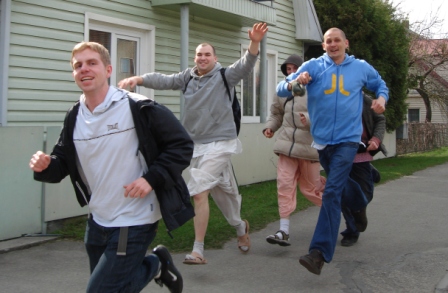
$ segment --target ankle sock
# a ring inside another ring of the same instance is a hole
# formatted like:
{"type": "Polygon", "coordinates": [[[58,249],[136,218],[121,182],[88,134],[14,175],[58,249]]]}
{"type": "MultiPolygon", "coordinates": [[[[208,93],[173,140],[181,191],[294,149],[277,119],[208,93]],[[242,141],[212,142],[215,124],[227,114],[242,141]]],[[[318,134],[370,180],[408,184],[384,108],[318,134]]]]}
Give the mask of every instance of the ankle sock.
{"type": "Polygon", "coordinates": [[[242,236],[246,234],[246,222],[242,221],[241,222],[240,224],[235,226],[236,232],[237,230],[237,235],[238,237],[242,236]]]}
{"type": "Polygon", "coordinates": [[[194,244],[192,252],[196,252],[198,254],[203,257],[204,255],[204,242],[199,242],[195,241],[194,244]]]}
{"type": "Polygon", "coordinates": [[[285,218],[281,218],[280,221],[280,230],[281,230],[287,234],[289,235],[289,230],[290,220],[285,218]]]}

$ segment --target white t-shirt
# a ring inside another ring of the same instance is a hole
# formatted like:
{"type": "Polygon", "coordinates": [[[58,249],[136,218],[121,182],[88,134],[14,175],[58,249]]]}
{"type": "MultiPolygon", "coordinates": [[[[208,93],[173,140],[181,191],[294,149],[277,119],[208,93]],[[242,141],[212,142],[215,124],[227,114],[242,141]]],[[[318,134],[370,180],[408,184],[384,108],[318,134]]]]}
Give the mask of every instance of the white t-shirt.
{"type": "Polygon", "coordinates": [[[161,219],[160,207],[154,191],[142,198],[124,197],[124,187],[140,177],[147,171],[147,166],[138,151],[138,140],[126,92],[111,86],[104,101],[94,109],[93,113],[86,107],[84,94],[82,95],[73,138],[81,167],[92,193],[89,207],[93,215],[93,219],[100,225],[106,227],[118,227],[140,225],[153,223],[161,219]]]}
{"type": "Polygon", "coordinates": [[[216,141],[204,144],[197,144],[199,143],[194,144],[194,148],[193,157],[194,158],[207,154],[222,154],[226,153],[235,154],[240,154],[242,151],[242,143],[237,137],[236,139],[220,141],[216,141]]]}

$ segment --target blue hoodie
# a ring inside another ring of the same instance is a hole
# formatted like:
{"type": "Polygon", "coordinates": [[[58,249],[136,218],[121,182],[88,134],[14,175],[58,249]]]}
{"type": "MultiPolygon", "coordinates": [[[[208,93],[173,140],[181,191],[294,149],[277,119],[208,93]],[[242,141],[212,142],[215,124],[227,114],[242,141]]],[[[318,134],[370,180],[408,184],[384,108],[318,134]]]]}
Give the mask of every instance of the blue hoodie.
{"type": "Polygon", "coordinates": [[[311,124],[311,133],[315,142],[321,145],[332,145],[344,142],[360,142],[362,131],[362,119],[363,97],[362,91],[364,87],[376,93],[376,97],[382,96],[387,100],[389,99],[387,86],[377,71],[369,64],[365,61],[346,54],[344,61],[338,65],[325,53],[321,57],[312,59],[306,62],[294,73],[288,76],[286,80],[279,83],[277,87],[277,95],[280,97],[287,97],[292,94],[287,88],[289,82],[296,79],[299,74],[303,72],[308,72],[312,79],[307,85],[308,99],[308,108],[311,124]]]}

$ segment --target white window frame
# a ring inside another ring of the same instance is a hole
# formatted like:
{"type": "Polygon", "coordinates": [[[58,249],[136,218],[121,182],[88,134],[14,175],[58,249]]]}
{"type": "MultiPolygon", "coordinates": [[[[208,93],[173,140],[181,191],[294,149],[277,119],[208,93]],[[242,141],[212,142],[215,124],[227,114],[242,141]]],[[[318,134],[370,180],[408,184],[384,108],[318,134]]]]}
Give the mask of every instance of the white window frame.
{"type": "MultiPolygon", "coordinates": [[[[155,69],[155,27],[151,25],[102,15],[88,12],[85,15],[84,41],[89,41],[89,32],[91,29],[101,31],[108,32],[113,35],[111,45],[113,48],[117,48],[116,40],[117,38],[138,41],[136,71],[136,75],[141,75],[148,72],[153,72],[155,69]]],[[[138,87],[136,91],[141,94],[153,99],[154,97],[154,90],[142,87],[138,87]]],[[[111,55],[111,62],[113,65],[113,72],[115,72],[114,64],[117,64],[116,50],[112,50],[111,55]]],[[[111,85],[117,85],[118,81],[115,80],[115,76],[114,73],[111,77],[111,85]]]]}
{"type": "MultiPolygon", "coordinates": [[[[268,82],[266,91],[267,93],[267,97],[266,102],[267,104],[265,108],[266,110],[266,117],[269,117],[270,111],[270,105],[272,104],[274,95],[276,94],[277,78],[278,74],[277,70],[278,58],[278,52],[274,50],[269,50],[269,48],[266,52],[267,56],[266,56],[268,64],[267,77],[268,82]]],[[[242,123],[261,123],[261,119],[260,116],[252,115],[254,116],[242,116],[242,123]]],[[[244,106],[243,103],[244,103],[242,94],[244,93],[243,88],[243,82],[241,80],[241,93],[240,97],[242,110],[244,106]]],[[[249,47],[247,43],[246,44],[241,46],[241,55],[242,57],[249,47]]],[[[255,75],[255,70],[253,70],[251,74],[255,75]]],[[[255,98],[255,91],[252,96],[255,98]]],[[[254,85],[254,92],[256,89],[254,85]]],[[[253,78],[253,79],[255,83],[255,78],[253,78]]],[[[260,56],[257,57],[260,59],[260,56]]]]}

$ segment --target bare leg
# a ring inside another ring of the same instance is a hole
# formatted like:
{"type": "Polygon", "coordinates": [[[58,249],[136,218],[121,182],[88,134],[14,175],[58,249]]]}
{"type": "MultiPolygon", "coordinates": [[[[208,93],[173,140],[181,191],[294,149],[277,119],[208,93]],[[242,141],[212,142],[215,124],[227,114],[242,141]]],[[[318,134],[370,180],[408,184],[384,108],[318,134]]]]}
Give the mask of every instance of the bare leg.
{"type": "Polygon", "coordinates": [[[194,226],[195,232],[195,241],[204,242],[206,231],[208,226],[209,216],[209,206],[208,197],[209,191],[207,190],[205,191],[193,196],[195,208],[194,226]]]}

